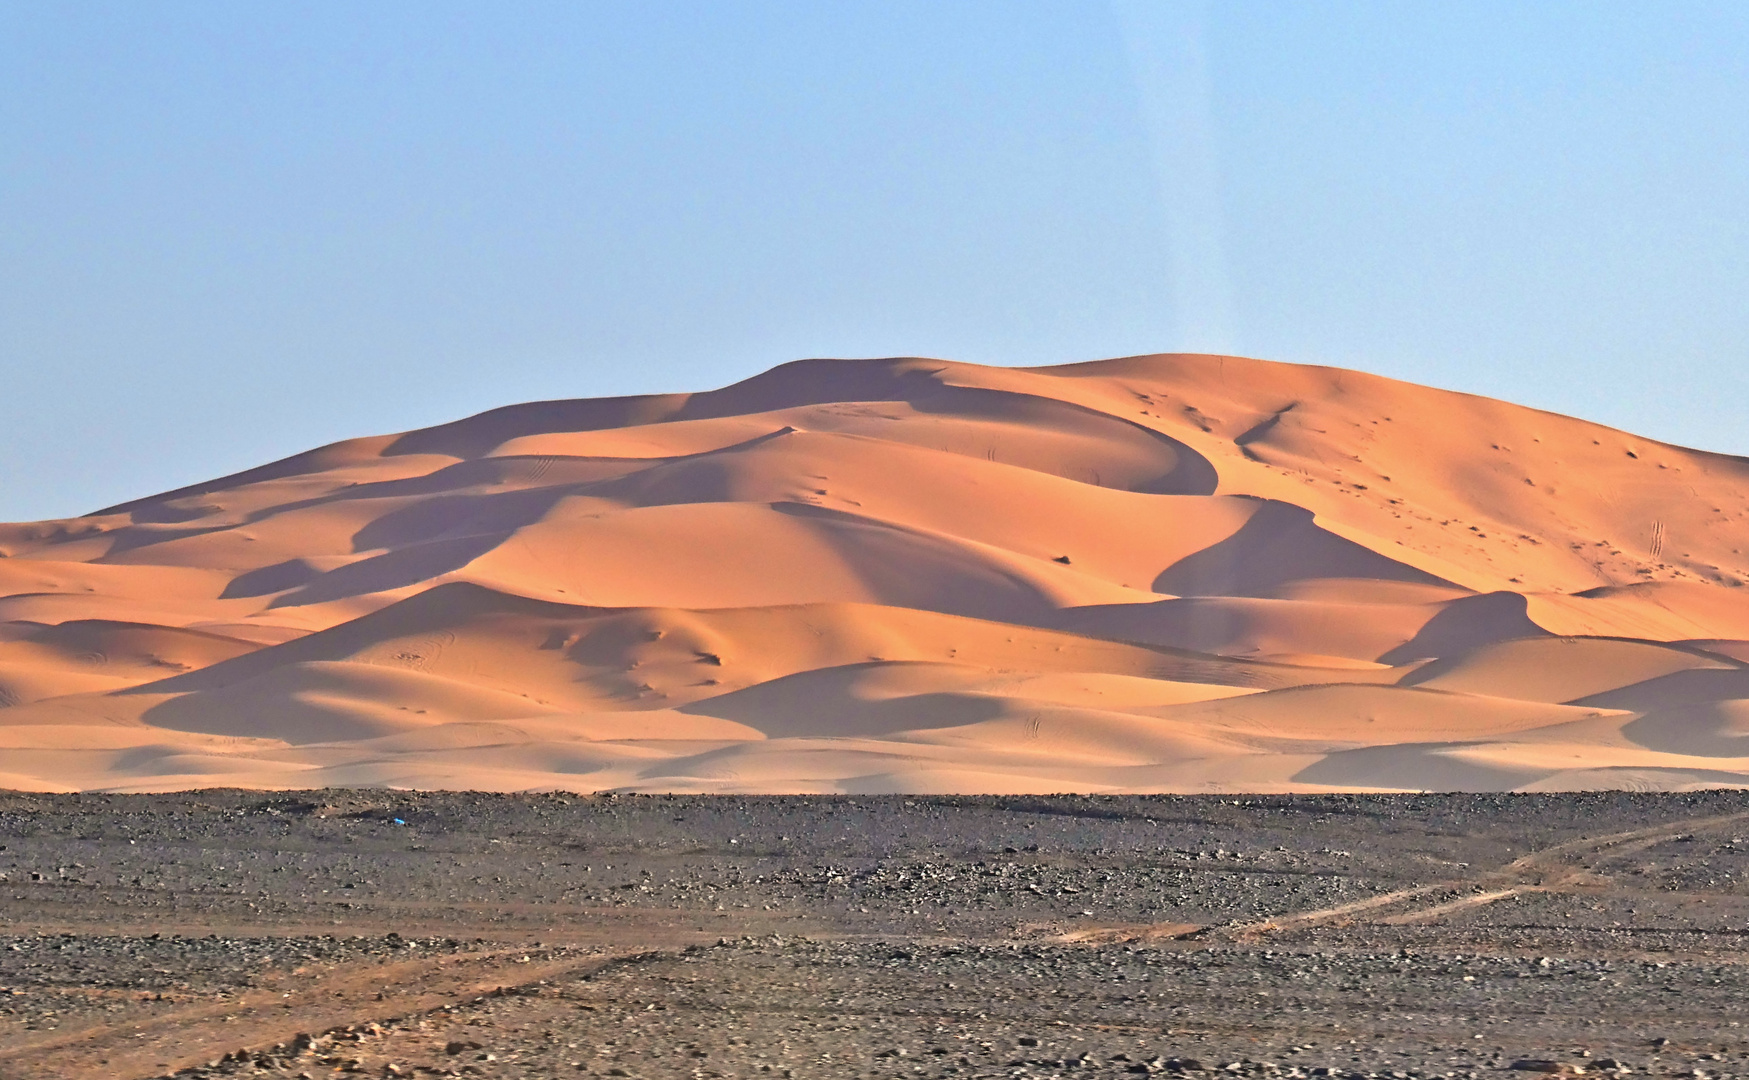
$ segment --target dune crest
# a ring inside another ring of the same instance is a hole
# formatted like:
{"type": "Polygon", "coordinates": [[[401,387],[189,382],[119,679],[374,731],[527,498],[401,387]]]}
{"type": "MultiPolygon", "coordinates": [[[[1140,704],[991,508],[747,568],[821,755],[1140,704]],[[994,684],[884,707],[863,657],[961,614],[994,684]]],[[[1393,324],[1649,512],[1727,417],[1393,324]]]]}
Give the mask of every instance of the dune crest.
{"type": "Polygon", "coordinates": [[[798,361],[709,393],[520,404],[403,435],[355,439],[73,520],[0,525],[0,772],[13,787],[103,790],[349,785],[459,788],[780,792],[966,792],[1680,788],[1749,782],[1749,459],[1683,449],[1559,415],[1337,369],[1205,355],[1156,355],[1027,370],[914,358],[798,361]]]}

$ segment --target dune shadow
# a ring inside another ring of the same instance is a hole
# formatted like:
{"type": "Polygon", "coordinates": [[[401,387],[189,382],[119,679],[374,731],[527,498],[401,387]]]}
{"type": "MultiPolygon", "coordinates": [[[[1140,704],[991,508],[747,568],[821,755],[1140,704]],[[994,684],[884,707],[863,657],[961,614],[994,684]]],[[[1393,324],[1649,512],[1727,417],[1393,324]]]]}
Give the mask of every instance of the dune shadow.
{"type": "Polygon", "coordinates": [[[496,536],[502,538],[517,529],[541,520],[556,503],[587,485],[565,485],[560,487],[523,489],[477,494],[449,494],[423,500],[382,515],[360,528],[352,537],[353,550],[395,549],[474,537],[496,536]]]}
{"type": "Polygon", "coordinates": [[[321,575],[322,571],[302,559],[291,559],[243,573],[232,579],[220,594],[219,599],[252,598],[282,592],[305,585],[321,575]]]}
{"type": "Polygon", "coordinates": [[[902,525],[833,508],[802,503],[778,502],[769,505],[774,512],[811,523],[817,539],[831,548],[880,603],[970,617],[1032,624],[1056,609],[1050,598],[1032,582],[987,560],[962,542],[921,532],[902,525]]]}
{"type": "Polygon", "coordinates": [[[1119,484],[1106,485],[1145,494],[1213,495],[1219,487],[1219,476],[1212,462],[1186,444],[1137,422],[1075,403],[1009,391],[953,386],[929,380],[930,390],[904,399],[920,413],[973,417],[1006,422],[1069,429],[1089,423],[1133,437],[1138,435],[1151,442],[1169,464],[1164,470],[1152,476],[1119,484]]]}
{"type": "Polygon", "coordinates": [[[1218,597],[1198,597],[1185,599],[1169,599],[1143,603],[1091,605],[1065,609],[1050,622],[1054,628],[1106,639],[1223,655],[1258,623],[1257,615],[1230,607],[1231,599],[1218,597]]]}
{"type": "Polygon", "coordinates": [[[1441,752],[1465,745],[1460,743],[1400,743],[1333,752],[1292,776],[1293,781],[1342,787],[1394,788],[1434,792],[1505,792],[1550,774],[1550,769],[1517,769],[1482,764],[1441,752]]]}
{"type": "Polygon", "coordinates": [[[1453,587],[1453,583],[1395,560],[1317,526],[1312,511],[1287,503],[1269,499],[1230,537],[1182,559],[1160,573],[1152,584],[1153,591],[1181,596],[1272,596],[1280,587],[1293,582],[1318,579],[1371,579],[1453,587]]]}
{"type": "Polygon", "coordinates": [[[1652,711],[1624,725],[1621,730],[1624,736],[1639,745],[1654,751],[1693,756],[1733,758],[1749,757],[1749,700],[1685,705],[1652,711]]]}
{"type": "Polygon", "coordinates": [[[954,692],[925,692],[875,700],[859,696],[858,690],[865,677],[893,666],[888,662],[867,662],[796,673],[681,707],[675,711],[744,723],[771,737],[867,737],[926,727],[955,727],[994,719],[1002,714],[1006,704],[998,698],[954,692]]]}
{"type": "Polygon", "coordinates": [[[250,694],[251,686],[186,694],[152,706],[140,717],[145,723],[160,729],[232,737],[277,739],[293,745],[348,741],[393,734],[403,730],[403,726],[384,721],[339,701],[330,704],[304,700],[295,694],[250,694]]]}
{"type": "Polygon", "coordinates": [[[278,597],[267,606],[271,609],[312,605],[414,585],[462,568],[508,539],[510,532],[443,539],[402,548],[327,571],[294,591],[278,597]]]}
{"type": "Polygon", "coordinates": [[[1524,638],[1553,636],[1528,617],[1528,600],[1518,593],[1494,592],[1456,599],[1448,603],[1409,641],[1379,656],[1378,662],[1395,665],[1432,658],[1436,661],[1418,670],[1404,680],[1404,685],[1416,685],[1444,673],[1457,663],[1457,656],[1479,647],[1501,641],[1524,638]]]}
{"type": "Polygon", "coordinates": [[[183,693],[221,688],[300,662],[346,660],[374,644],[413,635],[442,635],[474,618],[501,614],[564,619],[593,616],[607,610],[561,604],[504,593],[466,580],[441,583],[379,609],[307,635],[231,657],[197,669],[116,691],[118,695],[183,693]]]}
{"type": "Polygon", "coordinates": [[[207,525],[178,529],[145,529],[126,526],[109,532],[110,545],[103,555],[91,561],[98,563],[108,563],[127,553],[170,542],[227,531],[234,528],[234,524],[228,523],[220,525],[207,525]]]}
{"type": "Polygon", "coordinates": [[[182,500],[176,499],[144,504],[128,512],[133,524],[182,524],[224,511],[220,507],[204,503],[193,506],[176,506],[172,504],[182,500]]]}
{"type": "Polygon", "coordinates": [[[1570,704],[1600,708],[1646,711],[1685,705],[1717,703],[1749,698],[1749,668],[1721,669],[1698,668],[1679,671],[1574,700],[1570,704]]]}

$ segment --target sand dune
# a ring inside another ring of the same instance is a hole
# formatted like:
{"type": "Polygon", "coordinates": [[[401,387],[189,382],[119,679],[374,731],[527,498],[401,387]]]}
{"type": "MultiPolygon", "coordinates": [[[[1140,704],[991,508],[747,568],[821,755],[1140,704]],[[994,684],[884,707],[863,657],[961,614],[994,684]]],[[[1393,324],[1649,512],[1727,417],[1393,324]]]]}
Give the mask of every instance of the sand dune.
{"type": "Polygon", "coordinates": [[[530,403],[404,434],[356,439],[72,520],[0,525],[0,784],[43,789],[153,790],[215,785],[914,792],[1663,788],[1749,783],[1749,461],[1674,447],[1570,418],[1348,371],[1215,356],[1161,355],[1025,370],[916,359],[798,362],[709,393],[530,403]]]}

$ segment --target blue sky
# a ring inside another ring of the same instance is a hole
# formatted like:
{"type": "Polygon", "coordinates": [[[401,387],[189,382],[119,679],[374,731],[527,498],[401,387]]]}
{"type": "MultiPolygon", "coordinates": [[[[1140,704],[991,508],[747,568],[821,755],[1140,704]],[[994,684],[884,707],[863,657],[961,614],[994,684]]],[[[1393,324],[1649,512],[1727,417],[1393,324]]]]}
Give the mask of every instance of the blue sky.
{"type": "Polygon", "coordinates": [[[1150,351],[1215,348],[1276,359],[1344,365],[1576,414],[1673,441],[1744,454],[1749,444],[1749,6],[1741,3],[1147,3],[442,3],[54,3],[0,2],[0,521],[72,515],[342,438],[430,424],[516,400],[710,388],[800,356],[922,354],[999,364],[1055,363],[1150,351]]]}

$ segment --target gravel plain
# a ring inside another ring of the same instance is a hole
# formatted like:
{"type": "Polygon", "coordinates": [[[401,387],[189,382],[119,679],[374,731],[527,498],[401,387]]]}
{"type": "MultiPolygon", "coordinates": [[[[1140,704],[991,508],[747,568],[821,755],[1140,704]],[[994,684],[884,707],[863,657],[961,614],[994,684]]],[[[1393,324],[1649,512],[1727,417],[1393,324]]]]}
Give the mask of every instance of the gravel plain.
{"type": "Polygon", "coordinates": [[[220,791],[140,796],[0,794],[0,1080],[246,1076],[972,1077],[1182,1075],[1421,1077],[1537,1074],[1748,1076],[1749,793],[1255,797],[747,797],[520,795],[331,790],[295,793],[220,791]]]}

